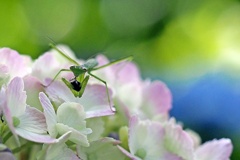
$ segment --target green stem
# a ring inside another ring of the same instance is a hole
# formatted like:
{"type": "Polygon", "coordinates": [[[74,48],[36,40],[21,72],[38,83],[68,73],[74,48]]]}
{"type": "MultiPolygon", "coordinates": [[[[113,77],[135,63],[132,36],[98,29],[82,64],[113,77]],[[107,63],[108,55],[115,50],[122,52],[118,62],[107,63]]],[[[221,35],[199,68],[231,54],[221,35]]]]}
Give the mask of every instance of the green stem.
{"type": "Polygon", "coordinates": [[[21,146],[16,148],[12,150],[13,155],[14,154],[19,152],[23,149],[29,148],[31,144],[32,145],[34,143],[31,142],[27,142],[21,146]]]}
{"type": "Polygon", "coordinates": [[[4,138],[3,136],[3,143],[7,143],[6,142],[12,135],[11,131],[10,133],[9,131],[4,138]]]}

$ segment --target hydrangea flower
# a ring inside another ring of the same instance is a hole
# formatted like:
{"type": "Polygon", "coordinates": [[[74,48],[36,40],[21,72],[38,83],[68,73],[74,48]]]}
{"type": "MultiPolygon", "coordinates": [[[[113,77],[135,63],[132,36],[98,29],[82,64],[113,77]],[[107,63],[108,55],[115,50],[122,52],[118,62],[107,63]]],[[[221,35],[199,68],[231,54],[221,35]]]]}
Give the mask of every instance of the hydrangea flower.
{"type": "Polygon", "coordinates": [[[31,107],[26,104],[26,97],[27,99],[26,93],[24,90],[24,84],[22,79],[18,77],[14,77],[11,81],[6,87],[2,87],[0,93],[0,97],[1,97],[0,101],[1,107],[3,111],[4,117],[6,119],[8,126],[15,137],[17,141],[18,145],[20,145],[18,137],[18,135],[26,139],[34,142],[45,143],[54,143],[58,140],[52,138],[47,134],[47,130],[46,125],[44,114],[35,108],[31,107]]]}
{"type": "MultiPolygon", "coordinates": [[[[81,98],[75,97],[69,88],[60,78],[64,78],[70,81],[75,75],[70,72],[61,73],[58,77],[54,77],[62,69],[69,69],[71,62],[54,50],[49,51],[45,53],[33,62],[29,57],[19,55],[17,52],[7,48],[2,48],[0,52],[0,111],[4,118],[0,122],[0,134],[5,140],[9,129],[12,133],[14,138],[8,140],[3,143],[9,143],[16,138],[18,146],[22,142],[38,142],[28,144],[33,148],[38,150],[37,160],[48,159],[101,160],[109,160],[113,159],[120,160],[130,159],[137,160],[160,160],[228,160],[232,151],[232,144],[230,139],[212,140],[201,145],[199,136],[192,131],[184,130],[181,125],[177,124],[174,118],[169,118],[169,111],[171,108],[172,98],[170,90],[163,82],[159,81],[142,80],[137,66],[131,62],[124,62],[112,65],[92,72],[107,82],[108,86],[109,95],[107,95],[105,85],[96,79],[90,77],[89,81],[81,98]],[[116,112],[112,109],[112,105],[116,106],[116,112]],[[129,120],[129,127],[126,126],[129,120]]],[[[86,62],[76,58],[71,50],[65,46],[60,46],[61,50],[80,64],[86,62]]],[[[102,55],[98,55],[96,58],[100,66],[109,63],[108,59],[102,55]]],[[[12,154],[7,154],[0,152],[0,156],[4,156],[11,157],[12,154]]]]}
{"type": "Polygon", "coordinates": [[[70,140],[75,143],[78,144],[85,146],[89,146],[88,140],[87,138],[87,134],[89,134],[93,131],[89,128],[86,128],[86,122],[85,120],[86,116],[83,108],[80,104],[71,102],[61,104],[58,108],[57,110],[57,114],[56,114],[52,105],[50,101],[45,94],[41,92],[39,95],[40,101],[44,109],[44,114],[46,118],[47,126],[49,134],[53,137],[55,137],[59,134],[62,135],[69,131],[73,132],[70,135],[69,140],[70,140]]]}
{"type": "Polygon", "coordinates": [[[138,160],[142,159],[147,160],[160,160],[158,159],[167,160],[228,160],[230,155],[232,151],[232,147],[231,140],[229,139],[214,140],[203,144],[194,148],[194,140],[191,135],[187,132],[183,130],[181,126],[176,124],[174,119],[170,119],[169,121],[162,123],[154,121],[146,120],[141,120],[136,116],[132,116],[129,123],[129,136],[128,140],[129,152],[123,148],[119,146],[120,150],[130,158],[134,160],[138,160]]]}
{"type": "MultiPolygon", "coordinates": [[[[134,63],[130,62],[122,62],[122,63],[110,66],[105,69],[99,70],[94,73],[101,77],[107,81],[113,90],[116,104],[119,104],[129,118],[133,114],[138,114],[141,118],[153,119],[157,115],[161,115],[161,117],[166,118],[168,117],[168,113],[171,108],[172,98],[170,91],[164,83],[160,81],[156,81],[152,82],[148,80],[143,81],[140,76],[139,71],[137,67],[134,63]]],[[[106,57],[102,55],[98,55],[97,58],[100,66],[109,63],[109,61],[106,57]]]]}

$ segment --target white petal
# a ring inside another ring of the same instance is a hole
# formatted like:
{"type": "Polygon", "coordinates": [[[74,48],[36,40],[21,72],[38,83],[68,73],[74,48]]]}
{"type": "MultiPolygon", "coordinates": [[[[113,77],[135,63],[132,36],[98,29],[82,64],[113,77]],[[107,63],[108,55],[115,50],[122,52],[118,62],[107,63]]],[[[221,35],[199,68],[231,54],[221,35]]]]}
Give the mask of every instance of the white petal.
{"type": "Polygon", "coordinates": [[[17,117],[23,114],[24,114],[26,107],[26,97],[27,99],[26,92],[24,90],[24,84],[22,79],[18,77],[15,77],[10,83],[6,91],[7,97],[7,107],[10,109],[11,115],[17,117]]]}
{"type": "Polygon", "coordinates": [[[69,149],[65,143],[67,141],[71,134],[71,131],[66,133],[59,138],[58,137],[58,142],[53,144],[48,145],[43,147],[44,149],[40,152],[40,156],[37,158],[43,160],[47,159],[66,160],[79,160],[79,159],[71,149],[69,149]]]}
{"type": "Polygon", "coordinates": [[[133,83],[128,83],[123,85],[119,85],[117,88],[117,92],[116,96],[127,108],[130,112],[132,114],[138,114],[139,109],[142,103],[143,96],[142,83],[140,82],[137,82],[133,83]]]}
{"type": "Polygon", "coordinates": [[[16,133],[20,136],[26,139],[34,142],[43,143],[54,143],[58,142],[58,140],[51,137],[49,136],[51,135],[45,134],[41,134],[30,132],[24,129],[20,128],[16,128],[16,133]]]}
{"type": "Polygon", "coordinates": [[[104,138],[103,138],[97,141],[91,142],[91,143],[89,147],[85,147],[77,146],[77,152],[81,159],[86,160],[125,160],[126,156],[120,151],[116,145],[120,143],[120,142],[111,138],[106,138],[108,137],[104,138]]]}
{"type": "Polygon", "coordinates": [[[59,107],[57,111],[57,119],[58,123],[62,123],[79,131],[87,129],[86,128],[86,123],[85,118],[86,116],[83,108],[80,104],[72,102],[67,102],[69,103],[64,103],[61,105],[59,107]]]}
{"type": "Polygon", "coordinates": [[[41,104],[38,99],[39,93],[40,91],[41,93],[44,89],[42,85],[38,79],[32,76],[25,76],[23,80],[24,80],[24,90],[26,91],[27,97],[27,104],[38,109],[38,110],[42,111],[42,107],[41,104]]]}
{"type": "Polygon", "coordinates": [[[69,140],[77,144],[87,147],[89,146],[88,140],[86,135],[66,125],[59,123],[57,123],[56,126],[59,134],[62,135],[69,131],[72,131],[71,136],[70,134],[69,140]]]}
{"type": "Polygon", "coordinates": [[[87,127],[92,129],[92,133],[89,135],[88,136],[89,141],[95,141],[99,139],[103,133],[105,128],[104,124],[105,124],[101,117],[97,117],[95,118],[90,118],[86,120],[87,122],[87,127]]]}
{"type": "Polygon", "coordinates": [[[161,159],[164,155],[165,150],[164,147],[164,134],[165,134],[163,126],[159,123],[151,121],[139,121],[137,117],[133,116],[130,120],[129,135],[129,147],[131,154],[143,159],[150,160],[157,160],[161,159]]]}
{"type": "Polygon", "coordinates": [[[44,112],[44,113],[46,120],[47,125],[47,129],[49,133],[52,137],[56,137],[57,135],[57,131],[55,126],[57,123],[57,118],[53,107],[50,101],[46,95],[42,92],[40,93],[39,94],[39,99],[42,105],[44,112]]]}
{"type": "Polygon", "coordinates": [[[196,151],[196,159],[199,160],[229,160],[229,158],[232,152],[233,148],[233,146],[230,139],[221,139],[219,140],[215,140],[207,142],[200,146],[196,151]]]}

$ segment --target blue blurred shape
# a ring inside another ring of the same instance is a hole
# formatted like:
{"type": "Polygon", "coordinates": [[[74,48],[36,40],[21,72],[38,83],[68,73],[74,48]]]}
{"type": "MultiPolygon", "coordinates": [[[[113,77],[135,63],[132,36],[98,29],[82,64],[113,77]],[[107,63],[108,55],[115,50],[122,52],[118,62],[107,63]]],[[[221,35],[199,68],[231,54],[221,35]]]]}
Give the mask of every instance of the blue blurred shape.
{"type": "Polygon", "coordinates": [[[197,80],[194,84],[184,85],[178,84],[177,82],[169,85],[173,95],[173,107],[170,114],[175,117],[178,121],[182,121],[186,126],[203,134],[204,131],[208,138],[214,137],[218,138],[240,133],[240,81],[236,79],[234,79],[223,73],[216,74],[209,74],[202,77],[197,80]]]}

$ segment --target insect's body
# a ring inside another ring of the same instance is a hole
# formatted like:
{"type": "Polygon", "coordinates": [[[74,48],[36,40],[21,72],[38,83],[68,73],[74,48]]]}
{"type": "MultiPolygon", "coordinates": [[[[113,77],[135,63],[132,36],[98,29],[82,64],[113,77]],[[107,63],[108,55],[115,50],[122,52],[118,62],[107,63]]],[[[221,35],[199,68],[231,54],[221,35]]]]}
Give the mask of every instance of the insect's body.
{"type": "Polygon", "coordinates": [[[110,99],[107,84],[105,81],[98,77],[92,74],[91,71],[97,70],[111,65],[119,62],[125,60],[132,60],[132,56],[113,61],[107,64],[97,67],[98,66],[98,62],[94,59],[92,58],[88,60],[83,64],[81,65],[77,62],[65,54],[60,50],[52,44],[50,44],[50,46],[59,52],[62,56],[66,58],[70,61],[76,65],[72,66],[68,69],[61,69],[56,75],[48,86],[53,82],[62,71],[69,71],[73,73],[74,74],[74,78],[69,81],[64,78],[62,78],[63,81],[68,87],[74,95],[76,97],[82,97],[83,94],[89,79],[89,76],[91,76],[100,81],[106,86],[106,92],[107,94],[110,107],[112,109],[110,101],[110,99]],[[87,73],[88,75],[85,74],[87,73]]]}
{"type": "Polygon", "coordinates": [[[76,80],[76,78],[74,78],[69,81],[71,84],[73,89],[78,92],[80,91],[82,87],[81,88],[81,83],[76,80]]]}

